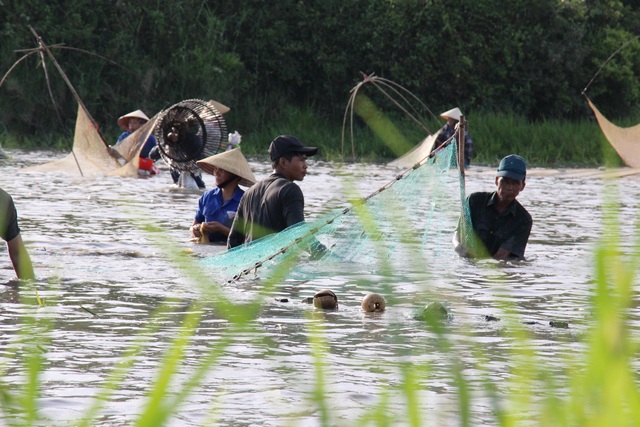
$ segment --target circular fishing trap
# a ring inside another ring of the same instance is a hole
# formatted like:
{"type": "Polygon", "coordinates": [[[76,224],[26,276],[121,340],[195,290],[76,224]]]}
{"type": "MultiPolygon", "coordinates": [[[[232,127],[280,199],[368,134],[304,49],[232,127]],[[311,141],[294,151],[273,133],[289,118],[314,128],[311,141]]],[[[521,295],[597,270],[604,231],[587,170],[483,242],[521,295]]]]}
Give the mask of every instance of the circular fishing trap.
{"type": "Polygon", "coordinates": [[[210,102],[196,99],[188,99],[180,102],[170,107],[161,113],[156,125],[155,133],[160,154],[163,159],[171,168],[182,171],[193,172],[199,170],[196,161],[226,150],[228,135],[225,121],[223,117],[210,102]]]}

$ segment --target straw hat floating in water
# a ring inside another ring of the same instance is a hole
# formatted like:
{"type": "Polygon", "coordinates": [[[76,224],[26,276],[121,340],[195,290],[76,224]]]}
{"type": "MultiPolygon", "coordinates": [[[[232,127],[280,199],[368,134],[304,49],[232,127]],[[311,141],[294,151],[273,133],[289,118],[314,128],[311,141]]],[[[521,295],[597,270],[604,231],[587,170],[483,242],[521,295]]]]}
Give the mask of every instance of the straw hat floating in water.
{"type": "Polygon", "coordinates": [[[381,312],[385,310],[386,306],[385,300],[381,295],[374,293],[370,293],[365,296],[362,300],[361,305],[363,311],[368,312],[381,312]]]}
{"type": "Polygon", "coordinates": [[[333,291],[329,290],[321,290],[314,295],[313,300],[313,305],[317,308],[328,310],[333,310],[338,308],[338,299],[336,295],[333,291]]]}

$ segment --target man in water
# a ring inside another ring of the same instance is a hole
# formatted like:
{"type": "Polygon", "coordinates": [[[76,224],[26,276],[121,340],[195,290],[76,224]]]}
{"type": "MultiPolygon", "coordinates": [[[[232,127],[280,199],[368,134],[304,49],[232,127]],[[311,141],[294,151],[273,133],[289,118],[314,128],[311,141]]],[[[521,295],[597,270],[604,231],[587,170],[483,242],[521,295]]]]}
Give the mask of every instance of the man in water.
{"type": "Polygon", "coordinates": [[[8,193],[0,188],[0,237],[6,241],[8,250],[9,256],[18,279],[25,280],[31,280],[35,277],[31,260],[20,234],[20,230],[18,224],[17,211],[12,198],[8,193]]]}
{"type": "MultiPolygon", "coordinates": [[[[117,122],[123,131],[117,140],[116,144],[108,149],[109,153],[115,158],[122,157],[114,147],[118,147],[125,139],[146,124],[150,120],[142,110],[136,110],[120,117],[117,122]]],[[[150,134],[140,151],[139,156],[139,174],[144,175],[153,175],[158,173],[158,169],[154,166],[154,160],[150,158],[150,153],[153,148],[157,146],[157,142],[154,135],[150,134]]]]}
{"type": "Polygon", "coordinates": [[[515,199],[526,186],[526,163],[523,158],[512,153],[502,159],[497,170],[495,181],[498,190],[491,192],[477,192],[468,196],[468,201],[473,229],[473,236],[466,236],[474,242],[466,246],[462,243],[469,240],[461,239],[460,232],[464,218],[460,219],[454,240],[456,245],[455,249],[460,255],[472,257],[491,257],[498,260],[517,259],[523,259],[532,226],[532,219],[530,213],[515,199]]]}
{"type": "Polygon", "coordinates": [[[240,202],[229,236],[227,244],[229,248],[235,247],[283,230],[290,226],[304,221],[304,197],[302,191],[293,181],[302,181],[307,173],[306,157],[315,155],[319,149],[315,147],[306,147],[295,136],[282,135],[275,138],[270,144],[269,153],[274,173],[270,176],[248,189],[240,202]]]}

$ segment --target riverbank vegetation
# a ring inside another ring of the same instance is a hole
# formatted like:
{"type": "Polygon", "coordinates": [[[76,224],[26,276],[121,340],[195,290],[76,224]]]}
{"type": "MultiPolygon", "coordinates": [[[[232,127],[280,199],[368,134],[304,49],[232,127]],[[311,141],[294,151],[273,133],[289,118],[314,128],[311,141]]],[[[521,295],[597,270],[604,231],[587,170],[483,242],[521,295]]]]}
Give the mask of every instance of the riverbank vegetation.
{"type": "MultiPolygon", "coordinates": [[[[458,105],[467,116],[476,146],[476,163],[492,164],[507,152],[520,152],[536,165],[603,165],[606,145],[582,94],[583,88],[606,116],[619,123],[640,122],[640,44],[636,35],[640,22],[637,4],[629,1],[485,0],[478,2],[434,1],[280,1],[267,7],[255,0],[215,1],[188,0],[173,3],[77,0],[63,3],[37,0],[30,2],[4,2],[0,7],[0,70],[4,74],[37,43],[28,26],[32,26],[49,46],[106,137],[114,141],[118,133],[116,117],[141,107],[150,116],[184,98],[213,98],[233,108],[226,116],[230,128],[244,135],[243,145],[249,154],[260,154],[275,135],[289,132],[320,146],[327,159],[383,160],[397,156],[359,121],[356,126],[355,150],[342,150],[342,119],[351,88],[363,79],[361,72],[381,76],[407,88],[429,107],[422,119],[433,124],[435,115],[458,105]]],[[[40,58],[34,53],[14,68],[0,89],[0,143],[6,146],[69,149],[78,105],[50,61],[45,58],[51,95],[40,58]]],[[[389,101],[375,104],[394,118],[398,111],[389,101]]],[[[415,145],[425,134],[411,131],[406,139],[415,145]]],[[[399,129],[408,130],[400,116],[399,129]]]]}

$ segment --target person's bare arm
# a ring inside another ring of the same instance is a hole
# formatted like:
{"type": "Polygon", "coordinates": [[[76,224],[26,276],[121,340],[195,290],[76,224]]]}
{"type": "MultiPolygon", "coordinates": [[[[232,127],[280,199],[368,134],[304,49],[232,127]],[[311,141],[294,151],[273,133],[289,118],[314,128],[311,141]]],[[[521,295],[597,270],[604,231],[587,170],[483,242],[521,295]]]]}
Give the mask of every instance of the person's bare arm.
{"type": "Polygon", "coordinates": [[[33,280],[35,276],[31,260],[23,241],[19,234],[14,238],[7,242],[8,252],[15,272],[18,278],[22,280],[33,280]]]}

